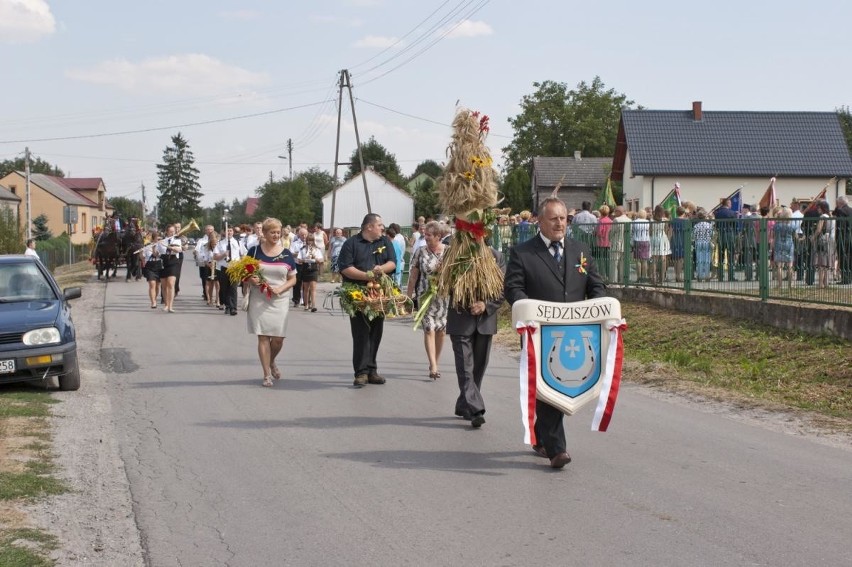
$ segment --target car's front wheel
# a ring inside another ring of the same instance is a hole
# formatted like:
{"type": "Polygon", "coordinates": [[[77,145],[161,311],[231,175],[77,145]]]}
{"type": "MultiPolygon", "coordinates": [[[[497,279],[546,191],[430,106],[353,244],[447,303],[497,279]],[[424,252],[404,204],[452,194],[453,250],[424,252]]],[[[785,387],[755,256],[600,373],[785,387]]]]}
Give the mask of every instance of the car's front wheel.
{"type": "Polygon", "coordinates": [[[70,371],[66,374],[58,378],[59,389],[62,391],[75,391],[79,389],[81,381],[78,362],[76,355],[75,354],[73,362],[70,366],[70,371]]]}

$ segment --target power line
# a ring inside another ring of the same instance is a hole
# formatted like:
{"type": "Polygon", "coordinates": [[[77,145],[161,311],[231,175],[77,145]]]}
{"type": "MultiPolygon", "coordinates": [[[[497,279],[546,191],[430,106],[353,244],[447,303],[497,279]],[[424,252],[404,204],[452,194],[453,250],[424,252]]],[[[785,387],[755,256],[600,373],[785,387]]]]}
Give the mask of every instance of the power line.
{"type": "MultiPolygon", "coordinates": [[[[366,100],[362,98],[358,98],[357,100],[362,103],[376,107],[390,112],[411,118],[429,123],[447,127],[451,127],[451,125],[445,123],[411,114],[397,110],[375,103],[366,100]]],[[[489,137],[494,137],[510,139],[511,136],[489,133],[489,137]]]]}
{"type": "Polygon", "coordinates": [[[68,140],[85,139],[154,132],[158,131],[227,122],[263,116],[320,105],[326,102],[324,100],[302,105],[243,115],[175,125],[143,129],[114,132],[93,134],[59,137],[40,138],[13,140],[0,140],[0,144],[30,143],[35,142],[62,141],[68,140]]]}

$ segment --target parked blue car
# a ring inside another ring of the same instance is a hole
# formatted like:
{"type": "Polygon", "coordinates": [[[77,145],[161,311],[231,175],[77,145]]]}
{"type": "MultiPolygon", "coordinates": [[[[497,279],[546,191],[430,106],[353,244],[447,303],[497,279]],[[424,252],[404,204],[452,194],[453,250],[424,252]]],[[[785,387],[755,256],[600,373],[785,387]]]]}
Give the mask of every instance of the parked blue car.
{"type": "Polygon", "coordinates": [[[22,255],[2,255],[0,259],[0,384],[19,382],[44,381],[56,376],[60,390],[77,390],[80,386],[80,375],[77,355],[76,334],[71,315],[69,300],[81,297],[81,287],[73,287],[61,290],[51,274],[36,257],[22,255]]]}

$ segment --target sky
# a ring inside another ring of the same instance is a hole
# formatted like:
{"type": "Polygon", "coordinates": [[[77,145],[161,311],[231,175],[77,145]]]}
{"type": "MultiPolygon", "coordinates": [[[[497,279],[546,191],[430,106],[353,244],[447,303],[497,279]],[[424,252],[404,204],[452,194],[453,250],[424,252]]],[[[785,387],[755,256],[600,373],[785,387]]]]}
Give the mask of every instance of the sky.
{"type": "MultiPolygon", "coordinates": [[[[487,142],[498,168],[513,133],[508,119],[518,115],[522,98],[535,92],[534,83],[552,80],[572,87],[600,76],[604,84],[646,109],[691,110],[692,101],[702,101],[704,110],[829,111],[852,104],[852,36],[834,22],[852,22],[852,3],[846,0],[715,2],[634,1],[582,2],[563,0],[319,0],[305,2],[265,0],[0,0],[0,51],[5,85],[0,100],[0,160],[21,156],[25,150],[61,168],[68,177],[103,177],[108,196],[141,200],[144,185],[149,208],[156,203],[156,166],[178,131],[187,139],[200,171],[202,206],[249,197],[272,176],[277,180],[316,166],[333,174],[337,139],[339,71],[347,69],[351,76],[355,115],[362,143],[372,136],[394,156],[406,176],[424,159],[444,163],[456,107],[475,109],[490,116],[491,132],[487,142]],[[287,139],[293,143],[292,165],[287,157],[287,139]]],[[[348,89],[343,92],[338,161],[347,162],[356,146],[348,89]]]]}

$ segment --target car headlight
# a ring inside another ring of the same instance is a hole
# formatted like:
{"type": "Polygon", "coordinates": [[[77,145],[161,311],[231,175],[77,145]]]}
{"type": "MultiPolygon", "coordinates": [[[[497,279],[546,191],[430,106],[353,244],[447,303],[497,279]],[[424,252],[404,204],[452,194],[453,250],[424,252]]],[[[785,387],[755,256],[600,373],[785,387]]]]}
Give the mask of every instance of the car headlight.
{"type": "Polygon", "coordinates": [[[28,332],[23,335],[23,344],[30,346],[38,346],[43,345],[56,344],[61,342],[60,334],[58,329],[54,327],[37,329],[28,332]]]}

